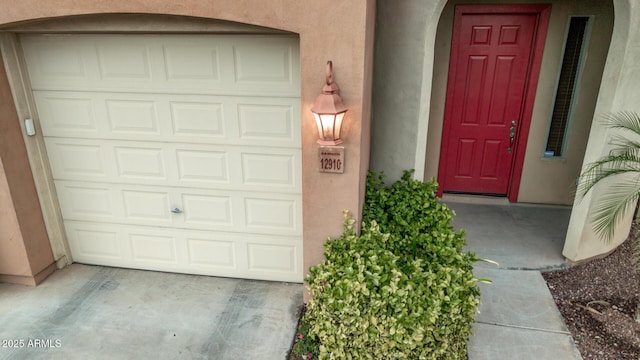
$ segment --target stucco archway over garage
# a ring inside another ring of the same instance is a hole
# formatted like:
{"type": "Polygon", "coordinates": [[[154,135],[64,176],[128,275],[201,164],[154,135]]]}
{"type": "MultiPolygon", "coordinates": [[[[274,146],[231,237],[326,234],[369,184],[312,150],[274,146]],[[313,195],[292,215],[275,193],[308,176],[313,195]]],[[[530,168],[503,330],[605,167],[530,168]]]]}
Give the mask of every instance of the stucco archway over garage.
{"type": "MultiPolygon", "coordinates": [[[[403,169],[416,168],[416,177],[434,176],[427,159],[434,146],[430,143],[434,111],[444,103],[434,103],[434,93],[440,92],[434,72],[443,70],[437,67],[436,58],[447,44],[437,40],[438,26],[449,2],[443,0],[426,3],[417,1],[403,2],[401,6],[391,1],[379,0],[374,77],[374,114],[372,134],[372,157],[371,166],[373,170],[383,170],[393,179],[398,177],[403,169]],[[399,63],[403,66],[393,66],[399,63]]],[[[572,161],[573,173],[578,173],[581,167],[607,152],[608,130],[604,128],[598,120],[602,114],[619,110],[638,110],[637,102],[633,100],[640,91],[636,84],[639,74],[634,60],[638,55],[633,44],[640,35],[636,18],[640,10],[640,6],[631,1],[621,0],[604,3],[595,1],[579,3],[558,1],[552,1],[552,16],[554,7],[560,9],[564,6],[577,6],[579,11],[562,16],[577,15],[592,15],[593,11],[581,11],[583,4],[591,6],[597,14],[598,7],[610,12],[613,6],[613,31],[608,49],[589,49],[590,55],[599,50],[603,51],[604,69],[600,69],[601,79],[589,85],[595,90],[591,101],[593,117],[583,118],[588,124],[583,132],[583,143],[580,156],[572,161]]],[[[576,262],[604,254],[614,248],[626,237],[630,218],[621,225],[614,241],[607,245],[592,233],[588,215],[593,209],[597,191],[591,197],[575,203],[571,196],[571,189],[564,183],[555,190],[568,194],[563,201],[546,200],[541,202],[574,205],[563,253],[568,260],[576,262]]],[[[536,4],[536,1],[497,1],[502,4],[536,4]]],[[[467,5],[494,3],[496,2],[478,0],[463,3],[467,5]]],[[[556,28],[553,33],[557,36],[565,30],[556,28]]],[[[525,195],[520,201],[538,201],[527,200],[525,195]]],[[[551,31],[547,36],[547,44],[551,35],[551,31]]],[[[451,0],[450,5],[459,3],[451,0]]],[[[555,91],[551,88],[543,91],[555,91]]],[[[562,61],[559,56],[555,61],[562,61]]]]}
{"type": "Polygon", "coordinates": [[[375,2],[371,1],[347,3],[339,1],[323,2],[282,0],[271,3],[266,8],[261,1],[236,2],[231,0],[208,3],[197,1],[172,2],[159,0],[142,2],[114,1],[106,3],[64,1],[54,4],[35,0],[17,4],[7,3],[0,19],[0,26],[4,29],[2,50],[7,76],[0,85],[3,102],[0,138],[0,157],[4,170],[0,174],[7,184],[0,186],[0,207],[11,216],[4,217],[0,237],[0,254],[13,254],[15,266],[0,267],[1,279],[16,282],[35,283],[52,268],[54,261],[64,264],[68,261],[54,193],[46,182],[48,167],[46,163],[37,163],[30,168],[28,159],[44,151],[34,138],[20,136],[22,119],[31,116],[28,92],[14,84],[21,76],[11,71],[22,66],[14,48],[19,31],[51,32],[49,20],[54,19],[59,32],[97,32],[101,29],[122,34],[141,32],[161,33],[166,32],[214,33],[221,31],[209,27],[207,18],[230,22],[231,26],[221,32],[256,32],[234,28],[233,23],[246,24],[299,35],[300,52],[300,98],[302,188],[302,217],[304,258],[303,271],[323,258],[322,244],[326,236],[337,236],[341,230],[341,209],[350,209],[356,219],[360,217],[366,171],[368,167],[370,100],[375,2]],[[346,172],[340,175],[318,173],[316,166],[317,149],[315,128],[309,110],[324,81],[324,63],[333,59],[336,79],[341,86],[341,94],[349,111],[345,120],[344,137],[346,172]],[[74,27],[85,16],[91,16],[93,24],[85,22],[81,27],[74,27]],[[322,24],[337,23],[343,24],[339,27],[327,27],[322,24]],[[177,20],[171,24],[166,23],[167,15],[177,20]],[[51,247],[47,247],[46,232],[51,240],[51,247]],[[118,18],[127,20],[119,27],[118,18]],[[153,18],[154,13],[165,18],[153,18]]]}

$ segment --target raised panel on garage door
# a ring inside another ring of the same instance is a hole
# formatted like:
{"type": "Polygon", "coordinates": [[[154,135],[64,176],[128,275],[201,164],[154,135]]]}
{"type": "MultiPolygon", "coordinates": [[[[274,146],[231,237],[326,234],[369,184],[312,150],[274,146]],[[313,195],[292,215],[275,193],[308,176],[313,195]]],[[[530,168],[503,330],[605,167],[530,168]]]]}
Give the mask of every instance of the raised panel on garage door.
{"type": "Polygon", "coordinates": [[[155,93],[219,94],[245,96],[299,97],[299,51],[298,38],[289,36],[204,35],[194,36],[148,35],[144,36],[122,35],[62,35],[22,35],[21,40],[33,90],[101,91],[120,92],[126,83],[128,92],[155,93]]]}
{"type": "Polygon", "coordinates": [[[207,95],[144,94],[60,91],[35,91],[34,95],[40,118],[47,120],[41,123],[46,137],[82,138],[120,140],[157,141],[177,143],[229,145],[242,145],[293,148],[300,148],[300,98],[270,97],[250,97],[207,95]]]}
{"type": "Polygon", "coordinates": [[[139,142],[53,137],[44,137],[55,180],[102,181],[145,185],[166,186],[182,186],[211,189],[243,190],[299,194],[301,190],[300,168],[301,164],[300,149],[290,148],[233,146],[225,145],[198,145],[183,143],[139,142]]]}
{"type": "Polygon", "coordinates": [[[84,263],[164,271],[285,281],[302,282],[302,218],[299,53],[297,37],[230,35],[23,35],[21,40],[52,174],[73,259],[84,263]]]}

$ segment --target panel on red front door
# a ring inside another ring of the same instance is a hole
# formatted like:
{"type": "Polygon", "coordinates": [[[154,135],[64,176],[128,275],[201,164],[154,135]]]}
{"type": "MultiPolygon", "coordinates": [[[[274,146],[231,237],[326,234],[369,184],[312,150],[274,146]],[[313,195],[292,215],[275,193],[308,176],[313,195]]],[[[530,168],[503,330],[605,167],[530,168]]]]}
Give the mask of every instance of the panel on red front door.
{"type": "Polygon", "coordinates": [[[441,169],[445,172],[440,178],[444,191],[474,193],[507,194],[510,182],[514,151],[509,148],[515,146],[525,96],[537,19],[535,14],[462,14],[456,17],[446,103],[443,147],[441,153],[441,169]],[[510,129],[514,119],[516,135],[511,144],[510,129]]]}

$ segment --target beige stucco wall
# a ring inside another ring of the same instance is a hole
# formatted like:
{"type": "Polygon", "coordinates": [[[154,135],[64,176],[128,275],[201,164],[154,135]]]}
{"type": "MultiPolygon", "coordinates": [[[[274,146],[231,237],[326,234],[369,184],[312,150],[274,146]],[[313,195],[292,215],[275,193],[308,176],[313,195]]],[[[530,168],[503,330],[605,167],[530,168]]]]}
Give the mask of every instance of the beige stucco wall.
{"type": "MultiPolygon", "coordinates": [[[[634,0],[614,0],[615,22],[612,39],[595,110],[596,114],[604,114],[622,110],[640,113],[640,68],[638,61],[640,54],[640,4],[634,0]]],[[[613,249],[626,239],[633,216],[633,209],[627,212],[627,216],[619,223],[612,241],[608,243],[603,242],[592,230],[591,221],[594,209],[602,193],[607,191],[610,187],[610,183],[603,183],[598,186],[581,201],[577,199],[574,203],[563,254],[570,260],[577,262],[604,254],[613,249]]],[[[590,131],[583,166],[609,153],[610,147],[609,143],[615,131],[608,128],[601,122],[594,121],[590,131]]]]}
{"type": "MultiPolygon", "coordinates": [[[[26,260],[27,256],[24,246],[24,240],[22,236],[13,204],[9,187],[7,180],[5,176],[0,176],[0,204],[3,204],[0,208],[0,239],[0,273],[9,275],[28,276],[30,273],[29,264],[26,260]]],[[[5,169],[0,159],[0,172],[4,175],[5,169]]]]}
{"type": "Polygon", "coordinates": [[[594,116],[599,117],[594,112],[613,28],[613,5],[611,1],[592,0],[578,2],[570,1],[554,2],[551,17],[540,79],[526,153],[518,202],[546,203],[572,205],[576,181],[580,173],[581,163],[584,156],[588,136],[594,116]],[[585,61],[574,98],[573,114],[567,130],[566,154],[561,158],[543,158],[548,133],[549,121],[553,107],[557,78],[562,61],[564,39],[568,25],[568,19],[570,15],[593,16],[591,31],[587,35],[588,47],[585,54],[585,61]]]}
{"type": "Polygon", "coordinates": [[[34,285],[52,272],[55,268],[53,256],[49,243],[42,215],[40,211],[37,195],[19,125],[16,120],[16,113],[4,68],[0,64],[0,281],[7,281],[25,284],[34,285]]]}
{"type": "MultiPolygon", "coordinates": [[[[341,231],[342,209],[349,209],[356,219],[360,219],[362,199],[369,158],[370,99],[372,71],[372,49],[375,7],[375,1],[345,1],[279,0],[269,1],[268,5],[259,0],[223,0],[213,1],[185,0],[181,1],[151,0],[132,1],[128,0],[94,1],[62,0],[54,2],[42,0],[29,0],[18,2],[2,0],[0,6],[4,9],[0,14],[0,27],[9,28],[24,25],[37,20],[87,14],[116,13],[163,14],[224,20],[278,29],[299,34],[302,108],[302,155],[304,267],[318,263],[323,257],[323,243],[327,236],[338,236],[341,231]],[[333,60],[335,79],[340,86],[342,99],[349,110],[346,117],[343,133],[344,145],[346,149],[345,172],[339,175],[319,173],[317,167],[317,135],[310,109],[324,82],[324,69],[327,60],[333,60]]],[[[3,117],[3,121],[19,121],[14,117],[3,117]]]]}
{"type": "MultiPolygon", "coordinates": [[[[577,1],[557,0],[552,2],[552,8],[540,73],[527,144],[520,188],[518,202],[572,205],[576,179],[579,175],[587,139],[593,116],[601,78],[613,26],[613,4],[607,1],[595,0],[577,1]],[[586,55],[586,59],[574,98],[573,118],[569,125],[565,156],[557,158],[543,158],[559,70],[562,63],[564,41],[569,19],[571,15],[578,16],[593,16],[586,55]]],[[[452,28],[455,5],[469,2],[455,0],[447,3],[440,20],[436,39],[434,69],[426,155],[425,178],[437,177],[442,132],[452,28]]],[[[473,3],[514,3],[513,1],[476,1],[473,3]]],[[[522,1],[519,3],[538,3],[535,1],[522,1]]]]}
{"type": "Polygon", "coordinates": [[[439,12],[436,2],[413,0],[396,1],[392,0],[378,0],[375,47],[371,167],[374,171],[384,171],[389,180],[399,179],[403,170],[415,168],[416,151],[417,143],[421,140],[418,121],[421,103],[420,99],[424,65],[425,51],[429,51],[424,38],[426,29],[431,25],[435,28],[439,12]]]}

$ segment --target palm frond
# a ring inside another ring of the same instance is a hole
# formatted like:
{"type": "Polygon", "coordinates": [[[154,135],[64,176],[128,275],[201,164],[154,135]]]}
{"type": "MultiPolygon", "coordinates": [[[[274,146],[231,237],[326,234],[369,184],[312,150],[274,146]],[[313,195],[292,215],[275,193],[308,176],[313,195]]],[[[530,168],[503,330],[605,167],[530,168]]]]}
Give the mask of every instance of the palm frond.
{"type": "Polygon", "coordinates": [[[608,242],[613,238],[615,226],[626,215],[629,210],[633,211],[636,203],[640,196],[640,178],[636,178],[618,182],[610,187],[601,197],[598,201],[593,217],[593,230],[608,242]]]}
{"type": "Polygon", "coordinates": [[[605,179],[608,178],[626,173],[640,173],[640,155],[630,154],[620,154],[618,155],[610,155],[591,164],[586,168],[579,178],[578,193],[583,198],[596,184],[605,179]]]}
{"type": "Polygon", "coordinates": [[[640,170],[640,154],[621,153],[623,154],[611,154],[590,164],[584,171],[583,175],[596,174],[602,171],[610,169],[623,169],[629,171],[640,170]]]}
{"type": "Polygon", "coordinates": [[[597,200],[592,222],[595,233],[602,237],[608,242],[613,238],[616,225],[624,218],[628,211],[632,210],[640,197],[640,115],[630,111],[622,111],[608,114],[605,119],[606,126],[620,131],[613,135],[610,143],[612,148],[608,155],[588,165],[580,176],[577,190],[580,200],[595,186],[607,178],[615,179],[614,183],[604,190],[603,194],[597,200]]]}
{"type": "Polygon", "coordinates": [[[605,116],[605,124],[609,126],[610,128],[627,130],[640,136],[640,115],[634,112],[630,111],[620,111],[609,114],[605,116]]]}
{"type": "Polygon", "coordinates": [[[636,140],[620,134],[616,134],[612,136],[610,143],[613,147],[609,154],[620,154],[624,153],[633,154],[640,154],[640,138],[636,140]]]}

